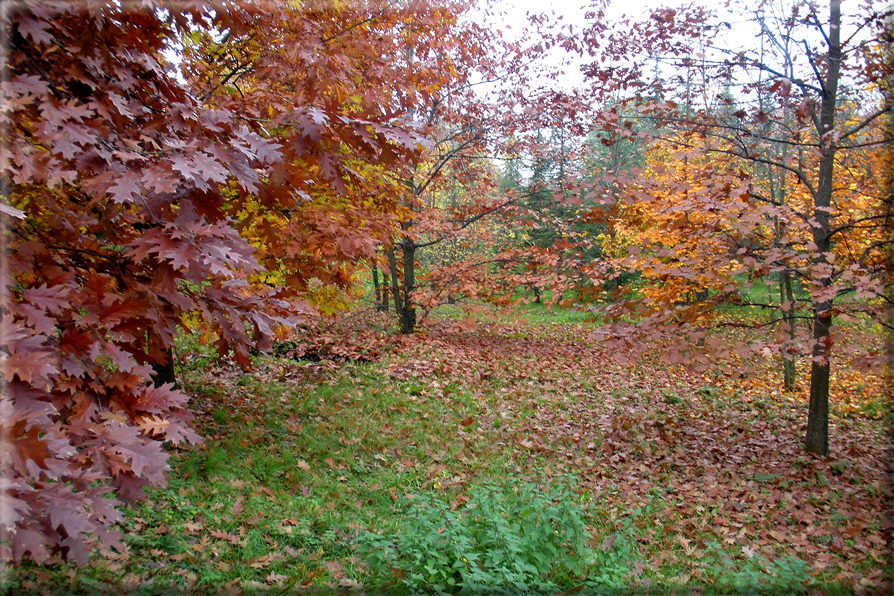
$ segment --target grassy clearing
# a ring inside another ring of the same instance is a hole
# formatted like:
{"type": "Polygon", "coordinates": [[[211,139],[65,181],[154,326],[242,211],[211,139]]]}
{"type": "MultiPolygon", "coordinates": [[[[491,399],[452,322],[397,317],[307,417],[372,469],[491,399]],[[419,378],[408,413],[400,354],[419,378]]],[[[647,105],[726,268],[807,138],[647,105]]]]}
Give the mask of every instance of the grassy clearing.
{"type": "Polygon", "coordinates": [[[498,310],[491,306],[483,303],[470,302],[439,306],[429,316],[435,321],[452,321],[456,324],[477,325],[481,323],[496,327],[526,325],[534,328],[545,325],[591,325],[592,314],[583,309],[573,309],[560,307],[546,302],[540,303],[530,302],[519,304],[516,308],[509,310],[498,310]]]}
{"type": "Polygon", "coordinates": [[[473,576],[492,588],[501,581],[508,594],[532,591],[587,594],[700,592],[704,594],[879,590],[894,571],[885,555],[891,539],[891,477],[885,462],[887,403],[874,380],[864,379],[864,397],[880,408],[881,421],[858,415],[833,419],[831,458],[809,458],[800,450],[806,406],[801,395],[785,396],[739,378],[733,368],[696,376],[650,361],[624,366],[588,340],[590,328],[567,314],[532,305],[519,320],[499,319],[484,310],[471,317],[440,316],[414,338],[393,337],[377,362],[361,363],[260,358],[251,372],[211,364],[197,346],[189,346],[182,373],[205,445],[173,452],[170,486],[153,492],[151,501],[126,513],[126,553],[98,553],[89,567],[23,565],[11,570],[3,586],[12,593],[247,593],[406,593],[421,585],[450,591],[473,576]],[[554,538],[578,520],[584,525],[567,537],[554,538]],[[545,562],[534,556],[554,549],[545,562]]]}

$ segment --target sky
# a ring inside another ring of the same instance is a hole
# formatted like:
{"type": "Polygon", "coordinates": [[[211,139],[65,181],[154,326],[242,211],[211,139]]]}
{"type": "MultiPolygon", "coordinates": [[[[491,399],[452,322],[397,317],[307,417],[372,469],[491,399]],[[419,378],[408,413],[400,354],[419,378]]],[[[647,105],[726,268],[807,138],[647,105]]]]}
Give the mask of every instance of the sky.
{"type": "MultiPolygon", "coordinates": [[[[580,2],[573,0],[503,0],[499,3],[508,7],[514,7],[522,16],[525,11],[536,12],[548,12],[553,11],[557,14],[565,16],[566,21],[576,16],[581,19],[585,10],[581,5],[587,0],[580,2]]],[[[668,6],[673,7],[682,4],[685,0],[612,0],[607,11],[608,17],[619,17],[625,13],[630,16],[639,16],[645,14],[647,10],[656,8],[660,6],[668,6]]]]}
{"type": "MultiPolygon", "coordinates": [[[[553,13],[558,17],[562,17],[562,23],[580,27],[586,24],[584,14],[592,0],[497,0],[497,7],[507,12],[500,22],[510,29],[505,34],[522,33],[526,24],[525,12],[538,13],[553,13]]],[[[716,0],[612,0],[605,12],[609,20],[618,20],[625,14],[635,21],[646,19],[653,10],[660,7],[678,7],[685,4],[700,4],[723,12],[721,3],[716,0]]],[[[718,40],[720,46],[737,49],[755,49],[758,29],[754,23],[743,17],[737,17],[741,20],[731,20],[733,27],[718,40]]],[[[569,89],[583,84],[583,77],[580,73],[578,63],[564,68],[563,86],[569,89]]],[[[842,3],[843,17],[843,39],[848,37],[851,12],[860,11],[863,1],[847,0],[842,3]]],[[[731,0],[732,5],[748,13],[758,4],[755,0],[731,0]]],[[[873,5],[880,10],[894,8],[894,0],[872,0],[873,5]]],[[[819,12],[821,17],[828,16],[828,2],[820,1],[819,12]]],[[[557,63],[568,56],[560,51],[555,51],[551,62],[557,63]]],[[[800,0],[775,0],[773,4],[789,4],[800,0]]],[[[726,15],[725,20],[733,18],[726,15]]]]}
{"type": "MultiPolygon", "coordinates": [[[[505,11],[505,16],[500,20],[509,30],[504,32],[511,38],[513,34],[521,34],[527,24],[526,13],[552,13],[557,17],[561,17],[563,24],[571,24],[579,28],[587,23],[583,16],[590,8],[591,0],[497,0],[497,9],[505,11]]],[[[645,17],[654,9],[660,7],[675,7],[688,2],[685,0],[611,0],[606,12],[607,18],[614,20],[626,15],[637,20],[641,17],[645,17]]],[[[569,65],[565,70],[564,85],[568,88],[582,85],[584,81],[578,65],[569,65]]],[[[560,51],[556,51],[553,62],[557,63],[566,56],[560,51]]]]}

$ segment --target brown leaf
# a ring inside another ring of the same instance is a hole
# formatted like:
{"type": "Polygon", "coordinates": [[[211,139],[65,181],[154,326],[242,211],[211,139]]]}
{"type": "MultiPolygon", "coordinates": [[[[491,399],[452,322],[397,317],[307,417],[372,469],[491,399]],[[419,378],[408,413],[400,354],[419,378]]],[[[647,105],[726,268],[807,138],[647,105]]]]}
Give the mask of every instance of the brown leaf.
{"type": "Polygon", "coordinates": [[[599,547],[603,552],[607,552],[611,549],[616,538],[616,533],[612,533],[603,540],[599,547]]]}

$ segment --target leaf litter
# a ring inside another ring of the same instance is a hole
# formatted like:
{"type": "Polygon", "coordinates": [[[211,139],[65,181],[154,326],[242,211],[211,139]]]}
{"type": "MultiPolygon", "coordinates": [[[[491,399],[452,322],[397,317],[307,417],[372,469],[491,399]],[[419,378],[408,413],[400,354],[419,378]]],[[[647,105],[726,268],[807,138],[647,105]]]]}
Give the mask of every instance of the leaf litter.
{"type": "MultiPolygon", "coordinates": [[[[624,528],[637,527],[637,559],[628,580],[632,586],[711,584],[709,560],[716,544],[735,560],[753,561],[794,555],[809,564],[817,586],[836,584],[860,593],[884,593],[890,586],[892,444],[884,420],[863,414],[860,404],[885,402],[882,380],[842,369],[833,392],[830,457],[820,459],[802,451],[808,388],[785,395],[772,360],[730,364],[727,368],[696,374],[649,357],[626,364],[593,340],[588,325],[487,319],[463,322],[434,317],[414,336],[378,336],[374,358],[296,360],[288,355],[259,359],[251,372],[226,363],[186,372],[198,429],[211,445],[228,443],[251,453],[241,465],[252,466],[276,433],[295,457],[277,484],[249,476],[239,478],[201,477],[174,467],[184,481],[154,495],[180,504],[186,494],[198,510],[186,523],[152,524],[129,512],[125,523],[126,555],[111,552],[100,556],[91,569],[127,570],[128,586],[153,585],[160,573],[183,588],[226,586],[226,590],[283,588],[369,591],[365,568],[346,546],[356,530],[390,523],[401,498],[415,490],[449,491],[454,510],[468,501],[465,488],[494,474],[496,465],[518,480],[538,482],[571,475],[587,503],[596,550],[609,551],[624,528]],[[284,502],[298,498],[312,504],[310,512],[289,511],[284,502]],[[269,426],[274,419],[281,426],[235,436],[241,425],[269,426]],[[147,531],[169,546],[138,547],[147,531]],[[192,571],[200,563],[219,575],[203,576],[192,571]],[[187,540],[177,555],[168,550],[175,539],[187,540]],[[314,448],[307,436],[325,441],[314,448]]],[[[50,582],[46,573],[24,581],[23,588],[50,582]]],[[[209,448],[181,447],[174,450],[185,455],[209,448]]]]}

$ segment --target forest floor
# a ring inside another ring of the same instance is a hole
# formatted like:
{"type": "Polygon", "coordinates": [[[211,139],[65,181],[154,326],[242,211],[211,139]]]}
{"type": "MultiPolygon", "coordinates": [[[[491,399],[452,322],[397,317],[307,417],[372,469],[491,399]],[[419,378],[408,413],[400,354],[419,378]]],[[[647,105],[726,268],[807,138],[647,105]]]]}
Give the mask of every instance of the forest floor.
{"type": "MultiPolygon", "coordinates": [[[[158,593],[164,592],[397,593],[430,561],[414,561],[410,541],[386,567],[372,565],[358,548],[357,534],[373,530],[386,541],[426,531],[425,520],[408,513],[408,503],[421,496],[461,512],[483,484],[518,493],[518,487],[572,486],[569,499],[588,529],[584,570],[555,577],[561,593],[891,593],[892,518],[891,407],[885,400],[883,379],[842,369],[835,371],[829,458],[810,457],[802,448],[806,417],[806,374],[802,373],[795,394],[781,393],[775,363],[751,363],[756,369],[743,378],[736,365],[697,375],[650,360],[624,364],[593,340],[591,327],[541,313],[533,320],[492,317],[433,319],[414,337],[389,336],[356,324],[355,349],[340,352],[337,344],[316,353],[258,358],[251,372],[214,362],[195,344],[181,354],[181,371],[204,446],[172,450],[170,486],[151,492],[151,500],[125,513],[126,553],[97,552],[89,567],[24,565],[10,570],[4,585],[13,592],[158,593]]],[[[437,527],[426,540],[455,531],[437,527]]],[[[538,501],[552,515],[549,499],[538,501]]]]}

